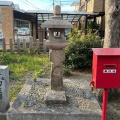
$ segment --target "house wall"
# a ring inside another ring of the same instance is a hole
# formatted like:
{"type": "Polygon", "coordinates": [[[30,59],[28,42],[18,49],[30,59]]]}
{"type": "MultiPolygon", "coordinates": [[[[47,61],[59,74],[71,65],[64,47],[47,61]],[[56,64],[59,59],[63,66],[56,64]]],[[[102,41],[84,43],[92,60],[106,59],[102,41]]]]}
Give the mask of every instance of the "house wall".
{"type": "MultiPolygon", "coordinates": [[[[12,38],[13,40],[14,36],[14,19],[13,12],[13,8],[9,6],[5,6],[7,7],[1,7],[2,21],[2,25],[3,37],[5,38],[6,42],[6,44],[9,44],[9,40],[12,38]]],[[[9,45],[7,45],[7,49],[9,49],[9,45]]]]}
{"type": "MultiPolygon", "coordinates": [[[[80,0],[80,11],[83,12],[93,12],[91,13],[99,12],[97,13],[101,12],[104,12],[105,10],[105,0],[87,0],[87,3],[86,0],[80,0]]],[[[105,16],[98,16],[100,17],[96,17],[96,22],[100,25],[100,29],[99,30],[104,33],[105,29],[105,16]]],[[[77,25],[78,24],[73,25],[74,30],[77,26],[79,26],[79,28],[84,29],[85,29],[85,26],[86,16],[82,16],[80,19],[79,24],[77,25]]],[[[94,21],[94,18],[88,20],[93,21],[94,21]]]]}
{"type": "Polygon", "coordinates": [[[89,2],[88,0],[87,7],[87,12],[103,12],[104,10],[104,0],[90,0],[89,2]]]}
{"type": "Polygon", "coordinates": [[[87,4],[87,12],[94,12],[94,0],[90,0],[87,4]]]}
{"type": "Polygon", "coordinates": [[[85,12],[86,10],[86,1],[85,0],[81,0],[80,3],[80,11],[81,11],[85,12]]]}

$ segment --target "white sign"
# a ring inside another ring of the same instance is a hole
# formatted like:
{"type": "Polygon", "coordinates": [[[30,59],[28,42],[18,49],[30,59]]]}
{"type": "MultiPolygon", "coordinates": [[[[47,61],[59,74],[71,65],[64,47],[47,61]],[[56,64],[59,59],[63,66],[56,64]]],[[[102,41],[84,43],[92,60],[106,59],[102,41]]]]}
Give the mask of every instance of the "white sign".
{"type": "Polygon", "coordinates": [[[116,73],[116,69],[105,69],[104,68],[103,73],[116,73]]]}

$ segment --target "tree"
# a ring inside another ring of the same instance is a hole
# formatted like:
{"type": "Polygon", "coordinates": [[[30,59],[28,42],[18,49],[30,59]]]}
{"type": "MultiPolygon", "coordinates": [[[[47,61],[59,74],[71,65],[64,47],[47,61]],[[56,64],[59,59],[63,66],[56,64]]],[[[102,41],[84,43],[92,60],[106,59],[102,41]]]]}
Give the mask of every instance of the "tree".
{"type": "Polygon", "coordinates": [[[105,0],[105,22],[106,20],[105,25],[105,35],[104,46],[102,47],[107,48],[119,48],[120,46],[120,0],[105,0]]]}
{"type": "MultiPolygon", "coordinates": [[[[105,36],[104,43],[103,47],[106,48],[120,48],[120,0],[105,0],[105,36]]],[[[120,90],[118,89],[109,89],[109,97],[110,97],[109,99],[115,98],[120,96],[120,94],[119,96],[120,90]]]]}

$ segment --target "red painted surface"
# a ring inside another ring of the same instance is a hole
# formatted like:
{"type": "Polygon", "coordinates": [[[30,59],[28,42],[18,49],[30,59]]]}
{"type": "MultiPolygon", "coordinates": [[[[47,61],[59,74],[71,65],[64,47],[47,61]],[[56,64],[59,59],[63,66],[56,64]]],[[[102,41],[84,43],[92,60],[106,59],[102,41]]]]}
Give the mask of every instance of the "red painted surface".
{"type": "Polygon", "coordinates": [[[108,90],[106,89],[104,89],[103,93],[103,97],[102,110],[102,120],[106,120],[106,117],[107,105],[108,94],[108,90]]]}
{"type": "Polygon", "coordinates": [[[120,88],[120,48],[95,48],[91,49],[93,50],[93,56],[92,73],[92,83],[95,88],[120,88]]]}

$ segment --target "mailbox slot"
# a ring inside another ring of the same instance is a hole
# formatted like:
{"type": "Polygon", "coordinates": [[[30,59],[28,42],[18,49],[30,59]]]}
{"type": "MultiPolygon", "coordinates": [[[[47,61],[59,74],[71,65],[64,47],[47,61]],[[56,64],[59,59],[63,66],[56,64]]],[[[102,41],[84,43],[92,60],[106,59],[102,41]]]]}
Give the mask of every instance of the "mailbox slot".
{"type": "Polygon", "coordinates": [[[104,64],[104,68],[108,69],[109,68],[114,69],[112,68],[116,68],[116,64],[104,64]]]}

